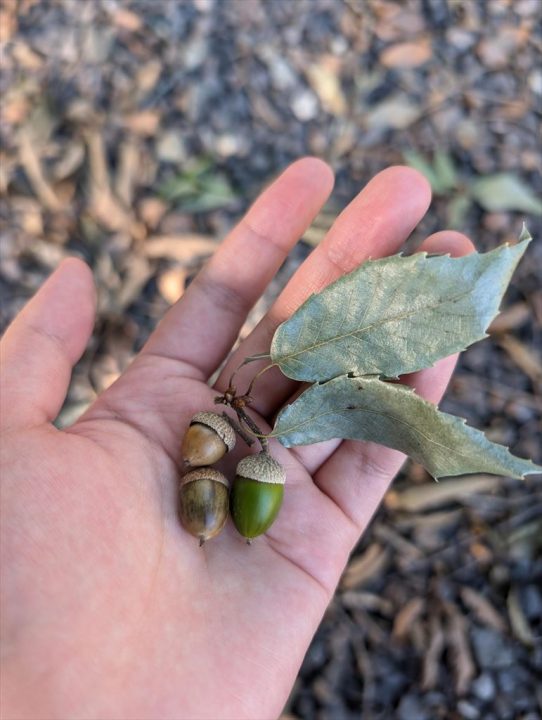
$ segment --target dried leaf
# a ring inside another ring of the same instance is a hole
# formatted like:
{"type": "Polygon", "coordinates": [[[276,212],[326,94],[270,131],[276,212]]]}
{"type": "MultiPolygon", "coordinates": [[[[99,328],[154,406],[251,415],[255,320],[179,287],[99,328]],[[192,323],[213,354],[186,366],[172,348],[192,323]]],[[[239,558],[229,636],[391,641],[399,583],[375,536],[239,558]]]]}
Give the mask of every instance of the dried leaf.
{"type": "Polygon", "coordinates": [[[448,616],[447,637],[448,645],[451,651],[451,655],[455,676],[455,690],[458,695],[464,695],[468,690],[472,681],[476,674],[476,668],[473,660],[468,638],[467,623],[465,619],[453,604],[445,603],[445,609],[448,616]]]}
{"type": "Polygon", "coordinates": [[[528,244],[527,240],[513,246],[505,245],[485,254],[474,253],[458,258],[417,253],[408,257],[398,255],[368,262],[311,297],[286,321],[276,330],[271,347],[271,358],[289,378],[306,381],[322,381],[344,373],[377,374],[394,377],[430,366],[437,360],[463,349],[486,336],[486,329],[496,313],[511,276],[528,244]]]}
{"type": "Polygon", "coordinates": [[[437,479],[441,477],[482,472],[521,478],[525,475],[542,472],[533,462],[513,456],[504,446],[490,442],[481,431],[466,425],[464,420],[440,411],[404,385],[386,382],[375,378],[340,376],[326,383],[313,385],[279,413],[271,437],[277,437],[284,446],[306,445],[334,438],[361,440],[379,443],[407,454],[420,463],[437,479]]]}
{"type": "Polygon", "coordinates": [[[532,630],[523,612],[516,588],[512,588],[509,593],[507,599],[507,608],[513,633],[518,640],[528,647],[535,647],[536,640],[532,630]]]}
{"type": "Polygon", "coordinates": [[[542,384],[542,363],[538,354],[537,354],[512,335],[507,334],[497,338],[498,344],[505,350],[512,360],[532,381],[536,385],[542,384]]]}
{"type": "Polygon", "coordinates": [[[393,624],[392,637],[398,641],[402,641],[408,636],[412,623],[417,619],[425,612],[426,602],[424,598],[418,597],[414,597],[407,602],[401,609],[396,616],[393,624]]]}
{"type": "Polygon", "coordinates": [[[195,234],[186,234],[188,235],[164,236],[158,236],[150,237],[145,243],[143,250],[146,256],[150,258],[166,258],[177,261],[184,264],[189,264],[194,258],[212,254],[216,250],[217,244],[213,239],[207,236],[195,234]]]}
{"type": "Polygon", "coordinates": [[[458,480],[448,480],[445,484],[425,485],[417,487],[410,487],[401,492],[391,491],[386,497],[386,503],[391,509],[409,512],[416,512],[448,504],[453,501],[460,502],[465,498],[469,498],[478,493],[492,492],[502,485],[500,478],[480,475],[458,480]]]}
{"type": "Polygon", "coordinates": [[[445,645],[445,634],[439,618],[435,616],[431,616],[430,621],[430,633],[429,644],[423,660],[423,665],[421,686],[423,691],[426,692],[436,687],[438,682],[438,677],[440,669],[440,661],[445,645]]]}
{"type": "Polygon", "coordinates": [[[170,305],[174,304],[180,298],[184,291],[187,275],[185,268],[174,267],[167,270],[158,277],[157,285],[161,295],[170,305]]]}
{"type": "Polygon", "coordinates": [[[461,598],[463,602],[475,615],[478,620],[483,624],[493,628],[500,632],[506,632],[506,626],[502,618],[498,612],[489,601],[482,595],[469,587],[465,586],[460,589],[461,598]]]}
{"type": "Polygon", "coordinates": [[[378,544],[373,544],[361,555],[353,559],[347,567],[340,584],[342,589],[350,589],[359,587],[376,576],[383,572],[389,561],[389,551],[378,544]]]}
{"type": "Polygon", "coordinates": [[[160,113],[156,110],[145,110],[126,116],[123,121],[124,127],[137,135],[145,137],[155,135],[161,120],[160,113]]]}
{"type": "Polygon", "coordinates": [[[19,137],[19,156],[21,164],[32,187],[37,197],[45,208],[53,212],[58,212],[62,210],[63,206],[45,176],[33,142],[31,140],[29,135],[25,130],[21,130],[19,137]]]}
{"type": "Polygon", "coordinates": [[[522,327],[528,320],[531,314],[529,307],[526,302],[518,302],[507,308],[499,314],[491,324],[488,330],[489,335],[497,334],[522,327]]]}
{"type": "Polygon", "coordinates": [[[421,38],[416,41],[397,43],[386,48],[380,55],[380,60],[383,65],[388,68],[409,68],[418,67],[422,65],[430,59],[432,55],[432,47],[430,38],[421,38]]]}
{"type": "Polygon", "coordinates": [[[502,173],[480,178],[472,183],[470,191],[475,200],[487,211],[515,211],[529,213],[535,215],[542,215],[542,201],[520,177],[510,173],[502,173]]]}
{"type": "Polygon", "coordinates": [[[340,66],[340,62],[335,56],[325,56],[316,64],[309,64],[306,68],[305,72],[313,89],[318,96],[322,106],[326,111],[337,116],[341,116],[345,114],[347,107],[346,100],[341,87],[339,74],[340,66]]]}
{"type": "Polygon", "coordinates": [[[399,129],[405,129],[418,119],[421,113],[421,108],[415,104],[405,95],[397,95],[381,102],[368,112],[365,119],[365,124],[369,130],[380,130],[388,128],[399,129]]]}
{"type": "Polygon", "coordinates": [[[140,16],[126,8],[118,8],[113,15],[113,21],[116,26],[122,29],[132,32],[136,32],[143,27],[143,21],[140,16]]]}

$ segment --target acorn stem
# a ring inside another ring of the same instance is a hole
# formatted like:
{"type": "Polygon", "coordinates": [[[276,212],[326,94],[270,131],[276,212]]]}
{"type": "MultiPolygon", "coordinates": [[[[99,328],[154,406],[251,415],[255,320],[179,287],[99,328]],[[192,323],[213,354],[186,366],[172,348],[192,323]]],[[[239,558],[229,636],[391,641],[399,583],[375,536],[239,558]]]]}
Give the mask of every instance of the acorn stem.
{"type": "Polygon", "coordinates": [[[232,426],[239,436],[243,439],[246,444],[250,447],[254,444],[254,440],[252,436],[247,433],[241,425],[228,415],[224,412],[222,414],[232,426]]]}
{"type": "Polygon", "coordinates": [[[244,423],[254,434],[257,438],[262,448],[262,451],[267,452],[268,450],[268,441],[265,435],[252,418],[246,414],[242,407],[234,407],[240,421],[244,423]]]}

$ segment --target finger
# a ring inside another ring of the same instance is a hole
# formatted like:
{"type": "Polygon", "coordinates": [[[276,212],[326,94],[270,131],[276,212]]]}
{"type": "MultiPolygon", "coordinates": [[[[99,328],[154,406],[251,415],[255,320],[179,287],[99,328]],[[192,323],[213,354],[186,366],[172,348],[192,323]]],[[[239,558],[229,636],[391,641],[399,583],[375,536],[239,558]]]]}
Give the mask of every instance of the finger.
{"type": "Polygon", "coordinates": [[[293,163],[256,201],[247,214],[225,240],[179,301],[167,314],[142,351],[142,355],[151,354],[174,358],[197,371],[196,377],[207,379],[222,361],[231,348],[246,317],[248,311],[257,300],[281,265],[289,251],[310,224],[330,194],[333,184],[333,172],[323,161],[308,157],[293,163]]]}
{"type": "MultiPolygon", "coordinates": [[[[246,356],[269,351],[272,336],[277,326],[294,312],[311,293],[316,293],[343,274],[352,270],[369,257],[380,257],[397,251],[426,212],[431,196],[429,185],[423,176],[416,171],[405,167],[391,167],[376,175],[339,216],[327,236],[297,271],[269,312],[228,362],[217,383],[219,389],[224,390],[233,371],[246,356]]],[[[264,416],[268,416],[284,403],[296,388],[296,384],[283,376],[278,369],[274,368],[260,377],[256,386],[254,407],[264,416]]],[[[247,366],[238,375],[237,386],[243,388],[242,379],[254,376],[256,362],[247,366]]]]}
{"type": "Polygon", "coordinates": [[[8,328],[1,342],[2,367],[0,389],[2,407],[2,424],[4,429],[31,425],[53,420],[59,412],[66,395],[73,366],[81,356],[90,336],[95,318],[96,298],[92,274],[87,265],[75,257],[64,261],[29,302],[8,328]]]}
{"type": "MultiPolygon", "coordinates": [[[[341,443],[338,448],[320,468],[314,477],[316,485],[341,508],[359,530],[364,529],[378,506],[390,482],[398,471],[406,457],[401,453],[373,443],[365,443],[347,440],[341,443]]],[[[443,395],[456,363],[457,354],[440,361],[430,368],[403,377],[402,381],[411,386],[426,399],[435,403],[439,402],[443,395]]],[[[474,246],[466,236],[455,232],[445,231],[434,234],[425,240],[420,249],[428,252],[449,253],[453,256],[467,255],[474,250],[474,246]]]]}

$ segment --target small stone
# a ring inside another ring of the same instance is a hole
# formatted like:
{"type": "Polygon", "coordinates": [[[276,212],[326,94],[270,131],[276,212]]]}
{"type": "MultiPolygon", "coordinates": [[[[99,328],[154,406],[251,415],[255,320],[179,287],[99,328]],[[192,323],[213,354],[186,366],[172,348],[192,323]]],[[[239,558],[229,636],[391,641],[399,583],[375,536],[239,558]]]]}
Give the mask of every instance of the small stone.
{"type": "Polygon", "coordinates": [[[303,123],[314,119],[318,116],[319,107],[318,100],[315,94],[309,90],[304,90],[294,96],[291,104],[291,108],[296,118],[303,123]]]}
{"type": "Polygon", "coordinates": [[[532,584],[526,586],[520,591],[520,595],[527,620],[535,621],[538,619],[542,618],[542,594],[537,586],[532,584]]]}
{"type": "Polygon", "coordinates": [[[430,720],[430,716],[426,708],[422,704],[421,700],[414,695],[404,695],[399,705],[397,713],[399,720],[430,720]]]}
{"type": "Polygon", "coordinates": [[[489,701],[495,696],[495,683],[492,676],[487,673],[483,673],[473,681],[471,685],[471,691],[474,695],[474,696],[483,701],[489,701]]]}
{"type": "Polygon", "coordinates": [[[503,636],[498,632],[489,628],[480,628],[476,627],[471,632],[475,655],[479,666],[484,669],[503,669],[512,665],[515,661],[515,655],[513,649],[503,636]]]}
{"type": "Polygon", "coordinates": [[[178,163],[186,160],[187,156],[186,149],[181,136],[179,132],[175,131],[166,131],[161,135],[156,144],[156,151],[158,159],[164,162],[178,163]]]}
{"type": "Polygon", "coordinates": [[[532,92],[538,95],[542,95],[542,70],[538,69],[534,69],[527,77],[527,81],[532,92]]]}
{"type": "Polygon", "coordinates": [[[225,133],[217,137],[215,141],[215,148],[219,155],[224,158],[235,156],[245,155],[247,151],[247,147],[245,142],[242,137],[229,133],[225,133]]]}
{"type": "Polygon", "coordinates": [[[465,700],[460,700],[457,705],[457,709],[461,715],[462,718],[465,718],[465,720],[477,720],[480,716],[480,711],[472,704],[465,700]]]}

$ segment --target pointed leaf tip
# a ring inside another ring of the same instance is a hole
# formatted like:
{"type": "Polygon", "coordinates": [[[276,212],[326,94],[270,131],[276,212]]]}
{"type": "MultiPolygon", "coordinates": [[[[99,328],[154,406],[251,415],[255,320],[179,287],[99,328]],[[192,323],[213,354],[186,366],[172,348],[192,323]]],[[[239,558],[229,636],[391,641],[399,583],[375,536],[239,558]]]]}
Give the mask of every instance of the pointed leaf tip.
{"type": "Polygon", "coordinates": [[[516,245],[504,245],[484,254],[473,253],[459,258],[421,253],[410,256],[397,255],[367,262],[311,297],[286,321],[277,328],[271,346],[271,359],[287,377],[303,381],[324,381],[345,373],[382,375],[392,377],[429,367],[441,358],[462,350],[486,336],[486,329],[497,313],[513,272],[531,238],[524,235],[516,245]]]}
{"type": "Polygon", "coordinates": [[[404,385],[388,383],[376,378],[340,376],[324,384],[314,385],[281,411],[270,437],[277,437],[285,447],[310,444],[334,438],[352,439],[375,442],[405,453],[424,466],[434,478],[474,473],[485,473],[522,478],[527,474],[542,473],[542,468],[530,461],[514,456],[506,447],[490,442],[482,432],[467,425],[465,420],[442,412],[404,385]]]}

